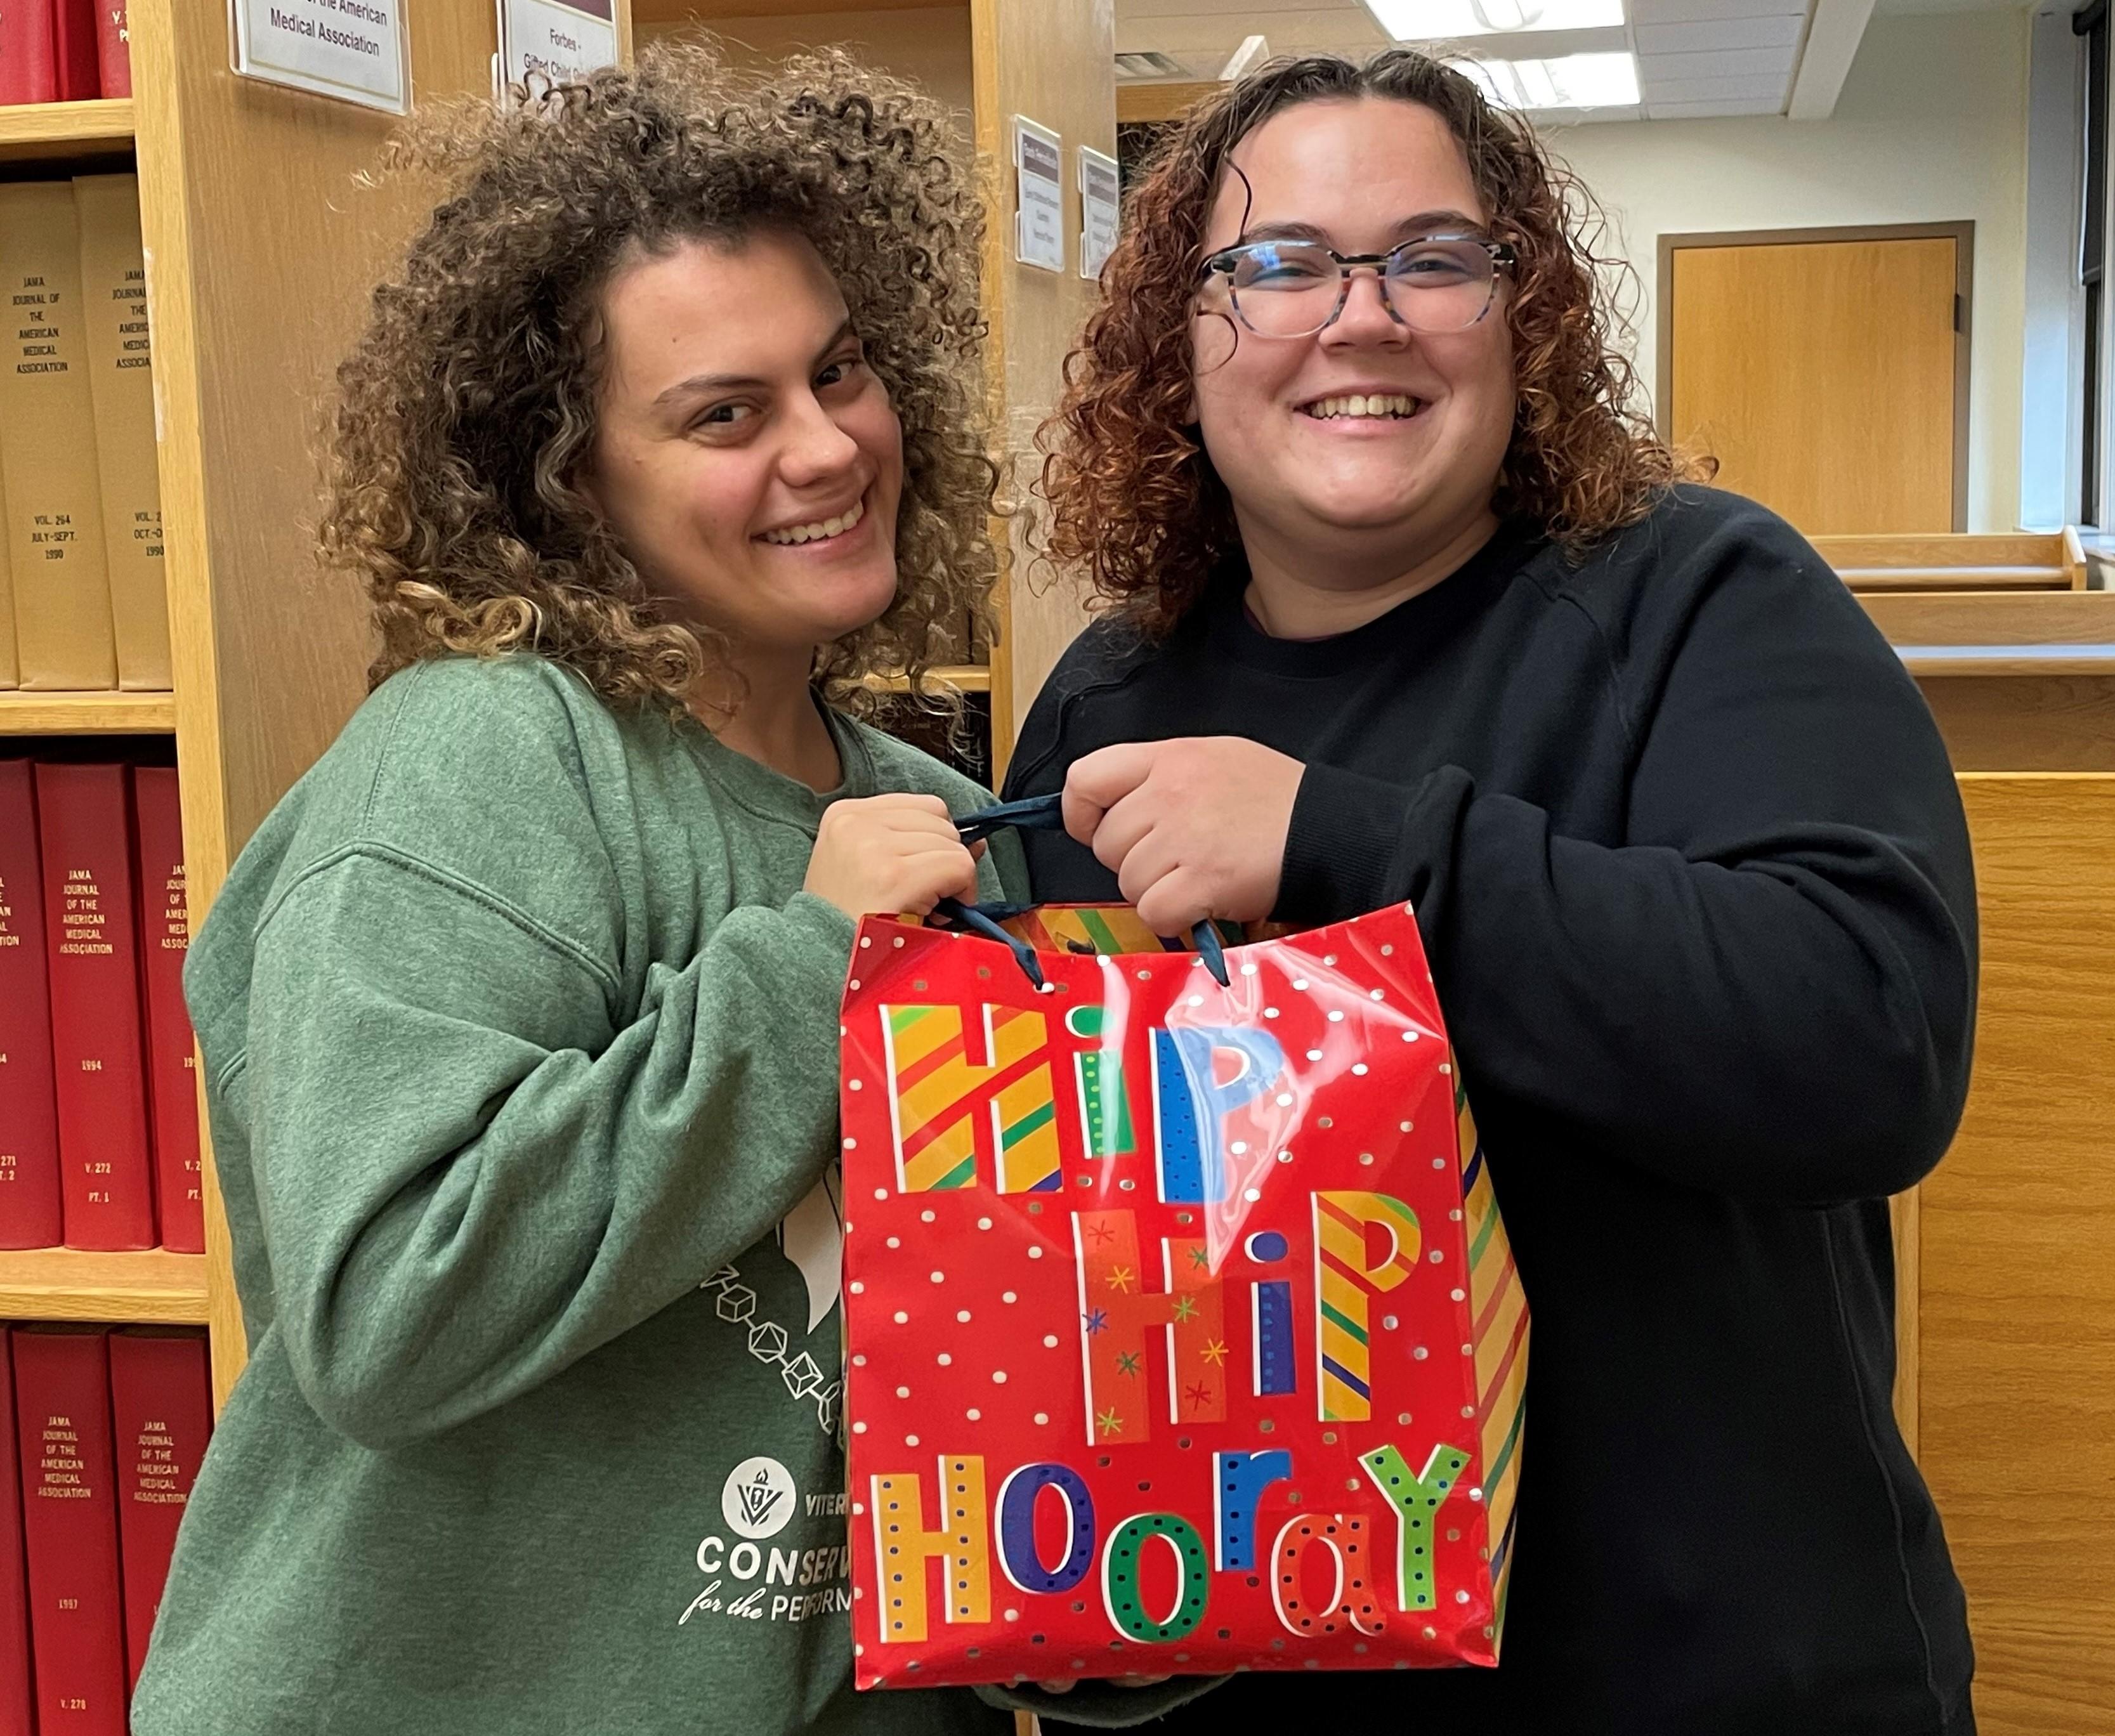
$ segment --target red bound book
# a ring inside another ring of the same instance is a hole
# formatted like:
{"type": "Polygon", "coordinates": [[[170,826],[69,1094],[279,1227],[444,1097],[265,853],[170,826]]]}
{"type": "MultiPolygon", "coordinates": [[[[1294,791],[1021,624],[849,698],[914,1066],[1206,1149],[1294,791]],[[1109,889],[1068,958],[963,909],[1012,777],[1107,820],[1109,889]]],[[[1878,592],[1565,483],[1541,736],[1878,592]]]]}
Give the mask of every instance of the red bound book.
{"type": "Polygon", "coordinates": [[[0,105],[38,103],[57,100],[58,90],[53,16],[47,0],[7,0],[0,5],[0,105]]]}
{"type": "Polygon", "coordinates": [[[39,1727],[42,1736],[125,1736],[126,1720],[126,1657],[112,1455],[108,1363],[106,1331],[17,1327],[12,1335],[23,1512],[39,1727]]]}
{"type": "Polygon", "coordinates": [[[29,1615],[25,1569],[16,1426],[7,1331],[0,1327],[0,1736],[34,1736],[29,1615]]]}
{"type": "Polygon", "coordinates": [[[96,14],[99,93],[103,98],[129,97],[132,94],[129,52],[129,26],[126,0],[97,0],[96,14]]]}
{"type": "Polygon", "coordinates": [[[0,1249],[54,1246],[62,1241],[59,1147],[54,1090],[44,914],[32,770],[27,760],[0,760],[0,1249]]]}
{"type": "Polygon", "coordinates": [[[161,1244],[177,1252],[201,1253],[204,1248],[200,1112],[195,1081],[195,1045],[183,996],[182,972],[189,941],[177,773],[172,767],[135,767],[133,771],[137,852],[135,862],[157,1202],[161,1244]]]}
{"type": "Polygon", "coordinates": [[[56,47],[59,99],[64,101],[94,99],[100,94],[97,25],[98,0],[50,0],[56,47]]]}
{"type": "Polygon", "coordinates": [[[126,1331],[112,1333],[108,1344],[129,1682],[136,1687],[164,1587],[177,1532],[212,1430],[212,1409],[206,1340],[200,1334],[126,1331]]]}
{"type": "Polygon", "coordinates": [[[34,767],[43,870],[66,1245],[86,1250],[139,1249],[155,1245],[126,767],[39,763],[34,767]]]}

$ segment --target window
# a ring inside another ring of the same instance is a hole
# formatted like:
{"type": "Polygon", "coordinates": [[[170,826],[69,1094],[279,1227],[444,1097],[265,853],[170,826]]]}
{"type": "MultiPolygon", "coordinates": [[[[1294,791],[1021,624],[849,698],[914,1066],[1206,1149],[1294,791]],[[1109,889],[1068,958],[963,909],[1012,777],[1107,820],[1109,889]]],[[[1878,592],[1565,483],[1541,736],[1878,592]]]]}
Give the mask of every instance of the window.
{"type": "Polygon", "coordinates": [[[2101,524],[2104,459],[2102,390],[2108,148],[2108,94],[2110,32],[2108,0],[2094,0],[2071,20],[2074,33],[2085,39],[2085,187],[2081,227],[2080,280],[2084,290],[2080,521],[2093,526],[2101,524]]]}

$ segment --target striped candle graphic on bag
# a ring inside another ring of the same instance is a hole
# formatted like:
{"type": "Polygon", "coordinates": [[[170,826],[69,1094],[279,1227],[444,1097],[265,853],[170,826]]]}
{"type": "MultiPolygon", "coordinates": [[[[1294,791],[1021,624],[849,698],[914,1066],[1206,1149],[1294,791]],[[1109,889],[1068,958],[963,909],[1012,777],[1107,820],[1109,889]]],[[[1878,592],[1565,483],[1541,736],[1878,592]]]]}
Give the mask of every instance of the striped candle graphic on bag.
{"type": "Polygon", "coordinates": [[[970,1059],[960,1006],[891,1006],[885,1023],[891,1109],[895,1117],[900,1187],[912,1193],[972,1187],[977,1184],[978,1122],[982,1111],[1002,1193],[1050,1191],[1061,1185],[1048,1028],[1040,1013],[986,1005],[982,1010],[982,1062],[970,1059]]]}
{"type": "Polygon", "coordinates": [[[1319,1418],[1323,1421],[1366,1421],[1371,1414],[1371,1389],[1369,1299],[1393,1289],[1413,1273],[1421,1241],[1416,1215],[1402,1202],[1386,1194],[1359,1191],[1328,1191],[1313,1195],[1317,1308],[1318,1365],[1321,1372],[1319,1418]],[[1385,1251],[1374,1257],[1374,1234],[1384,1241],[1385,1251]]]}

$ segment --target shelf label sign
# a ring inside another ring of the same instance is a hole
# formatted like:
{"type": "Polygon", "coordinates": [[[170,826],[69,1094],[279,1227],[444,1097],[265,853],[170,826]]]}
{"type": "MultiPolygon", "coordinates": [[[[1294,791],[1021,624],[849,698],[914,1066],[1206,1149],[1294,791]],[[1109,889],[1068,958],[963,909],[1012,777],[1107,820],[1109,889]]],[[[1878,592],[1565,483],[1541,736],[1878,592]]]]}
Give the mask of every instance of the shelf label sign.
{"type": "Polygon", "coordinates": [[[498,17],[503,82],[509,86],[522,85],[533,76],[560,85],[573,82],[595,71],[614,65],[619,57],[612,0],[499,0],[498,17]]]}
{"type": "Polygon", "coordinates": [[[411,84],[402,0],[231,0],[233,69],[238,75],[399,115],[409,112],[411,84]]]}
{"type": "Polygon", "coordinates": [[[1016,258],[1021,263],[1060,273],[1065,268],[1066,234],[1064,224],[1062,136],[1057,132],[1018,114],[1013,117],[1014,156],[1017,184],[1016,258]]]}
{"type": "Polygon", "coordinates": [[[1077,165],[1082,218],[1080,277],[1089,279],[1098,279],[1117,239],[1120,210],[1120,180],[1117,160],[1087,146],[1077,149],[1077,165]]]}

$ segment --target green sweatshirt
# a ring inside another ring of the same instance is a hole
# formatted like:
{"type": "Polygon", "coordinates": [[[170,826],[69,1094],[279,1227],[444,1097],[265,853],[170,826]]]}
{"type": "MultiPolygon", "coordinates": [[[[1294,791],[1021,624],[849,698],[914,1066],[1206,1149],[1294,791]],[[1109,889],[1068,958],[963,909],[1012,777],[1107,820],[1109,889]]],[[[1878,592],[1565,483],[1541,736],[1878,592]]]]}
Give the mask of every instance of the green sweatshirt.
{"type": "MultiPolygon", "coordinates": [[[[1009,1735],[1011,1719],[968,1692],[852,1692],[842,1450],[835,1153],[837,1007],[854,924],[801,887],[820,813],[830,800],[721,745],[700,727],[615,713],[553,664],[517,657],[420,664],[375,693],[243,851],[190,955],[186,976],[252,1358],[216,1432],[184,1525],[133,1718],[137,1736],[584,1736],[810,1730],[1009,1735]]],[[[966,811],[985,793],[924,755],[840,717],[844,797],[919,790],[966,811]]],[[[1019,857],[1002,839],[984,868],[985,896],[1020,892],[1019,857]]]]}

